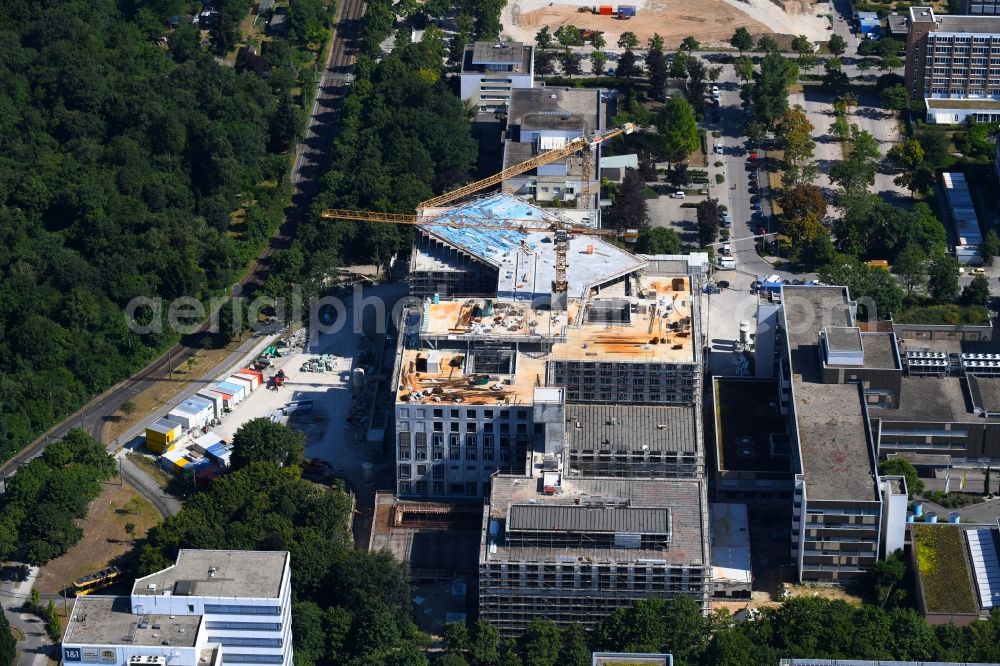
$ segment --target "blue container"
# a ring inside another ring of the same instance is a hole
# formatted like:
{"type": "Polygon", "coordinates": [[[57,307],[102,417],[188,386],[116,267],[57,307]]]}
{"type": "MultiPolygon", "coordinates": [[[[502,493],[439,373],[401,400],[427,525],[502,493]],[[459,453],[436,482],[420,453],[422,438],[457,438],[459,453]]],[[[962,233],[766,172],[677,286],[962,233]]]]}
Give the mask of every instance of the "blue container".
{"type": "Polygon", "coordinates": [[[618,14],[624,16],[632,17],[636,16],[636,6],[632,5],[618,5],[618,14]]]}
{"type": "Polygon", "coordinates": [[[948,517],[948,522],[951,524],[960,524],[960,514],[956,512],[951,512],[948,517]]]}
{"type": "Polygon", "coordinates": [[[914,519],[915,519],[913,512],[907,512],[906,523],[910,524],[914,523],[914,519]]]}
{"type": "Polygon", "coordinates": [[[924,512],[923,510],[923,506],[922,502],[918,501],[913,503],[913,512],[916,517],[922,516],[924,512]]]}
{"type": "Polygon", "coordinates": [[[936,512],[929,512],[926,514],[925,521],[927,523],[934,524],[938,522],[938,517],[936,512]]]}

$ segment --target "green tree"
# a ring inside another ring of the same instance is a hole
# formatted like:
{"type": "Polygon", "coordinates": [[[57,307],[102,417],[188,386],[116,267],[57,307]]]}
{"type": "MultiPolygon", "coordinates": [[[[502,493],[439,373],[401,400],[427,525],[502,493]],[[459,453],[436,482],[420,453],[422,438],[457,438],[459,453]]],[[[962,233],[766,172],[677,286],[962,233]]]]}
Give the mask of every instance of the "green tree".
{"type": "Polygon", "coordinates": [[[599,31],[595,31],[591,37],[591,44],[595,51],[602,51],[606,46],[606,40],[603,33],[599,31]]]}
{"type": "Polygon", "coordinates": [[[700,43],[692,36],[686,36],[681,42],[679,46],[680,50],[688,52],[689,54],[700,49],[700,43]]]}
{"type": "Polygon", "coordinates": [[[766,136],[767,128],[761,123],[757,121],[749,121],[746,126],[746,136],[751,147],[759,147],[762,143],[766,136]]]}
{"type": "Polygon", "coordinates": [[[753,86],[752,95],[752,110],[755,119],[770,127],[781,117],[788,108],[788,87],[798,79],[798,67],[791,61],[774,52],[770,52],[761,59],[760,71],[753,86]]]}
{"type": "Polygon", "coordinates": [[[916,288],[922,288],[927,278],[927,255],[921,247],[914,243],[909,243],[892,264],[891,271],[901,279],[909,295],[916,288]]]}
{"type": "Polygon", "coordinates": [[[1000,251],[1000,237],[994,229],[989,229],[983,237],[983,241],[980,247],[980,252],[984,265],[989,266],[993,265],[994,258],[1000,251]]]}
{"type": "Polygon", "coordinates": [[[901,168],[905,170],[914,170],[924,162],[924,152],[919,142],[914,138],[907,138],[903,142],[893,145],[887,153],[887,157],[892,160],[901,168]]]}
{"type": "Polygon", "coordinates": [[[579,624],[572,624],[562,629],[562,643],[558,662],[559,666],[588,666],[592,663],[591,652],[588,646],[588,638],[586,630],[579,624]]]}
{"type": "Polygon", "coordinates": [[[584,42],[580,30],[576,26],[570,25],[562,25],[555,30],[554,35],[560,45],[568,47],[571,46],[582,46],[584,42]]]}
{"type": "Polygon", "coordinates": [[[737,628],[727,628],[714,634],[708,645],[704,663],[713,666],[754,666],[764,662],[760,660],[754,645],[746,635],[737,628]]]}
{"type": "Polygon", "coordinates": [[[127,416],[129,416],[134,413],[136,408],[135,403],[131,400],[126,400],[120,405],[119,410],[127,416]]]}
{"type": "Polygon", "coordinates": [[[707,199],[698,203],[697,208],[697,222],[698,236],[701,247],[706,247],[715,242],[718,236],[722,220],[722,211],[717,199],[707,199]]]}
{"type": "Polygon", "coordinates": [[[574,52],[567,48],[561,56],[560,60],[564,74],[568,76],[578,75],[582,71],[580,66],[581,56],[579,53],[574,52]]]}
{"type": "Polygon", "coordinates": [[[608,57],[606,53],[602,51],[594,51],[589,55],[590,61],[591,59],[592,70],[594,74],[599,76],[604,73],[608,57]]]}
{"type": "Polygon", "coordinates": [[[196,58],[201,51],[199,33],[196,27],[192,24],[186,23],[182,23],[175,28],[170,34],[168,41],[171,55],[176,62],[183,63],[196,58]]]}
{"type": "Polygon", "coordinates": [[[548,48],[552,42],[552,36],[547,25],[541,28],[536,34],[535,41],[539,48],[542,49],[548,48]]]}
{"type": "Polygon", "coordinates": [[[898,111],[906,110],[910,105],[909,96],[905,86],[901,84],[887,87],[879,92],[880,103],[887,109],[898,111]]]}
{"type": "Polygon", "coordinates": [[[745,51],[752,51],[755,44],[755,40],[746,27],[740,26],[735,31],[729,42],[731,46],[737,50],[741,57],[745,51]]]}
{"type": "Polygon", "coordinates": [[[439,666],[468,666],[468,662],[462,654],[454,653],[443,653],[434,663],[439,666]]]}
{"type": "Polygon", "coordinates": [[[924,152],[926,165],[932,168],[939,168],[948,164],[951,159],[951,150],[948,135],[939,128],[926,125],[917,130],[917,138],[924,152]]]}
{"type": "Polygon", "coordinates": [[[654,33],[652,37],[647,40],[647,49],[651,51],[652,50],[658,50],[662,52],[665,50],[666,46],[664,38],[658,33],[654,33]]]}
{"type": "Polygon", "coordinates": [[[928,290],[932,298],[940,302],[954,301],[959,294],[958,275],[959,264],[955,258],[948,255],[940,255],[931,260],[928,267],[928,290]]]}
{"type": "Polygon", "coordinates": [[[834,56],[838,57],[844,54],[847,49],[847,42],[840,34],[833,34],[828,41],[828,49],[834,56]]]}
{"type": "Polygon", "coordinates": [[[678,254],[681,250],[681,239],[675,230],[665,227],[649,227],[639,232],[635,248],[638,253],[651,255],[662,254],[678,254]]]}
{"type": "Polygon", "coordinates": [[[501,638],[498,630],[485,620],[479,618],[473,628],[471,643],[469,651],[473,666],[496,666],[500,660],[500,650],[501,638]]]}
{"type": "Polygon", "coordinates": [[[619,57],[616,70],[616,77],[627,79],[637,76],[641,73],[636,62],[636,56],[632,51],[627,49],[619,57]]]}
{"type": "Polygon", "coordinates": [[[801,56],[813,53],[814,47],[809,38],[804,35],[800,35],[792,39],[792,49],[801,56]]]}
{"type": "Polygon", "coordinates": [[[628,31],[624,31],[620,36],[617,42],[618,48],[626,50],[633,50],[639,46],[639,41],[634,32],[628,31]]]}
{"type": "Polygon", "coordinates": [[[962,289],[961,300],[965,305],[976,305],[984,307],[988,306],[990,298],[990,292],[988,280],[985,276],[979,275],[973,277],[972,281],[962,289]]]}
{"type": "Polygon", "coordinates": [[[626,172],[616,198],[607,214],[607,223],[609,227],[623,231],[627,229],[644,229],[649,226],[648,204],[645,195],[645,182],[638,170],[628,168],[626,172]]]}
{"type": "Polygon", "coordinates": [[[557,666],[562,644],[562,639],[558,626],[550,620],[536,618],[529,623],[522,638],[522,652],[525,654],[525,666],[557,666]]]}
{"type": "Polygon", "coordinates": [[[893,276],[883,269],[869,266],[848,255],[836,255],[827,265],[820,268],[818,272],[821,281],[829,284],[844,285],[848,287],[853,298],[859,299],[859,307],[869,320],[877,318],[885,319],[893,312],[898,312],[902,305],[903,291],[893,276]],[[863,300],[869,298],[876,311],[872,311],[863,300]]]}
{"type": "Polygon", "coordinates": [[[457,654],[462,653],[468,649],[470,640],[468,628],[464,622],[449,622],[444,625],[442,636],[443,646],[446,652],[457,654]]]}
{"type": "Polygon", "coordinates": [[[660,99],[664,98],[667,87],[669,72],[669,66],[663,50],[652,48],[647,51],[645,62],[648,72],[651,91],[651,96],[656,99],[660,99]]]}
{"type": "Polygon", "coordinates": [[[15,655],[16,657],[16,642],[7,619],[4,613],[0,613],[0,666],[13,666],[15,655]]]}
{"type": "Polygon", "coordinates": [[[803,109],[797,106],[784,112],[775,125],[775,133],[780,148],[783,152],[783,183],[789,187],[807,183],[813,180],[818,172],[817,168],[811,164],[815,143],[812,139],[813,126],[809,121],[803,109]]]}
{"type": "Polygon", "coordinates": [[[673,163],[683,161],[689,155],[698,149],[700,142],[697,125],[691,105],[683,98],[674,96],[667,99],[657,119],[657,128],[659,136],[663,143],[663,148],[668,160],[673,163]]]}
{"type": "Polygon", "coordinates": [[[834,165],[830,172],[830,180],[841,186],[847,194],[859,193],[866,190],[874,184],[880,154],[878,141],[867,131],[859,129],[857,125],[851,125],[851,134],[850,153],[846,159],[834,165]]]}
{"type": "Polygon", "coordinates": [[[771,35],[765,34],[758,38],[757,43],[757,50],[762,51],[768,54],[777,53],[779,49],[777,42],[771,35]]]}
{"type": "Polygon", "coordinates": [[[236,470],[256,462],[271,462],[290,469],[296,469],[303,459],[305,439],[303,434],[284,425],[276,423],[262,417],[245,422],[236,432],[233,437],[233,450],[231,458],[231,467],[236,470]]]}
{"type": "Polygon", "coordinates": [[[671,77],[679,79],[684,79],[688,76],[687,67],[687,63],[689,59],[689,54],[683,51],[678,51],[675,54],[673,59],[670,64],[669,73],[671,77]]]}
{"type": "Polygon", "coordinates": [[[870,576],[870,587],[872,591],[872,601],[881,608],[885,608],[891,597],[894,590],[896,590],[903,580],[906,570],[905,564],[902,558],[902,550],[889,554],[886,559],[875,563],[870,576]]]}

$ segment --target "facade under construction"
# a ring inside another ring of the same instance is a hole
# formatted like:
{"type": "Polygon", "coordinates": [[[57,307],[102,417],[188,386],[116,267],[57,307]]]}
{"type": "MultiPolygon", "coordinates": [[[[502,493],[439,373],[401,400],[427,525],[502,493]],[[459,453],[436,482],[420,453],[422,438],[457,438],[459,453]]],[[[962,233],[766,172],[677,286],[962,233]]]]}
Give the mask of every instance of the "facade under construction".
{"type": "Polygon", "coordinates": [[[559,624],[581,623],[589,626],[619,607],[628,606],[638,599],[687,595],[706,606],[709,582],[708,534],[705,489],[703,480],[676,480],[585,478],[563,479],[558,487],[543,485],[545,477],[499,476],[494,479],[489,505],[484,512],[482,541],[480,547],[480,617],[490,622],[505,636],[521,635],[532,619],[542,616],[559,624]]]}

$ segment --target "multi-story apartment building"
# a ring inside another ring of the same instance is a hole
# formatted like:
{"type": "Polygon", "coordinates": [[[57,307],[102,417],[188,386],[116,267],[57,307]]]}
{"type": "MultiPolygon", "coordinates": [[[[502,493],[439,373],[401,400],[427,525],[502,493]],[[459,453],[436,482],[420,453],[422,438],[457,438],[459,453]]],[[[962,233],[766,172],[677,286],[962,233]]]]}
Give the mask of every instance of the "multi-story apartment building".
{"type": "Polygon", "coordinates": [[[123,666],[216,666],[228,664],[270,664],[290,666],[293,662],[289,552],[180,550],[175,566],[136,580],[130,597],[88,596],[78,599],[68,622],[62,646],[62,661],[123,666]]]}
{"type": "MultiPolygon", "coordinates": [[[[410,498],[486,497],[494,473],[530,474],[533,455],[562,456],[567,440],[567,403],[574,405],[578,419],[584,412],[580,404],[675,406],[679,409],[661,415],[665,422],[692,435],[655,430],[661,443],[641,456],[641,464],[666,474],[674,467],[697,470],[703,467],[699,424],[688,411],[700,404],[698,277],[641,275],[650,263],[593,236],[574,236],[568,240],[567,293],[553,294],[556,255],[550,232],[520,232],[499,221],[497,231],[428,225],[418,229],[410,282],[425,291],[437,276],[420,276],[428,246],[437,258],[461,254],[463,258],[445,284],[459,293],[468,283],[485,286],[485,275],[495,280],[485,296],[454,298],[435,293],[406,315],[393,375],[396,384],[397,494],[410,498]]],[[[560,222],[556,215],[508,194],[495,194],[444,213],[491,220],[507,218],[560,222]]],[[[600,443],[581,447],[579,456],[596,455],[601,464],[600,443]]],[[[634,442],[625,448],[638,449],[644,443],[634,442]]]]}
{"type": "Polygon", "coordinates": [[[489,113],[507,110],[513,89],[533,88],[533,57],[534,47],[516,42],[476,42],[465,47],[460,78],[460,89],[461,99],[469,101],[481,112],[489,113]]]}
{"type": "Polygon", "coordinates": [[[504,636],[519,636],[534,617],[544,617],[560,624],[580,623],[590,625],[617,608],[643,598],[688,595],[707,608],[710,569],[705,489],[703,480],[677,480],[586,478],[562,479],[558,486],[546,486],[543,471],[534,478],[499,476],[494,479],[488,506],[484,510],[479,570],[480,616],[495,625],[504,636]]]}
{"type": "Polygon", "coordinates": [[[997,0],[963,0],[961,4],[961,9],[960,14],[969,15],[996,15],[1000,14],[1000,2],[997,0]]]}
{"type": "MultiPolygon", "coordinates": [[[[544,151],[561,147],[573,139],[605,129],[605,102],[599,89],[545,87],[515,90],[511,93],[503,161],[504,169],[524,162],[544,151]]],[[[582,156],[571,156],[502,181],[503,190],[533,199],[541,204],[567,205],[596,210],[599,191],[600,145],[591,153],[588,173],[582,173],[587,167],[582,156]],[[590,185],[590,198],[580,206],[578,200],[585,182],[590,185]]]]}
{"type": "Polygon", "coordinates": [[[912,100],[924,102],[927,108],[927,122],[945,124],[960,123],[972,118],[980,122],[995,122],[1000,120],[1000,17],[984,11],[981,15],[936,15],[931,7],[910,7],[909,12],[905,73],[905,84],[912,100]]]}

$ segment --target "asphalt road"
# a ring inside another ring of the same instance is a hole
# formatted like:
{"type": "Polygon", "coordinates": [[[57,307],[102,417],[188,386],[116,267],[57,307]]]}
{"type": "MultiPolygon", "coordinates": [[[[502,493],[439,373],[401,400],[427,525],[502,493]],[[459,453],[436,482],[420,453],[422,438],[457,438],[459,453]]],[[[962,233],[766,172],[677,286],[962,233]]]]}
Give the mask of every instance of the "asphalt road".
{"type": "MultiPolygon", "coordinates": [[[[365,6],[363,0],[345,0],[340,3],[337,25],[327,62],[324,67],[304,139],[297,149],[291,177],[295,190],[292,207],[268,246],[253,264],[244,278],[233,288],[232,296],[252,291],[253,286],[263,282],[270,268],[270,256],[276,250],[288,246],[295,235],[298,221],[308,209],[327,161],[329,149],[334,134],[338,109],[344,92],[351,78],[350,69],[353,64],[365,6]]],[[[157,382],[170,377],[171,372],[200,349],[200,341],[209,324],[207,320],[197,333],[183,337],[181,341],[132,377],[112,387],[42,435],[13,458],[0,466],[0,476],[6,476],[20,464],[39,454],[50,441],[60,439],[73,427],[83,428],[101,441],[105,424],[111,419],[122,403],[140,394],[157,382]]],[[[135,478],[128,478],[130,483],[136,483],[135,478]]]]}

